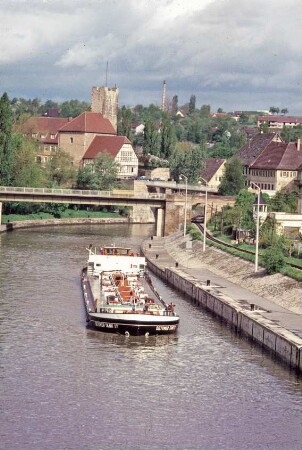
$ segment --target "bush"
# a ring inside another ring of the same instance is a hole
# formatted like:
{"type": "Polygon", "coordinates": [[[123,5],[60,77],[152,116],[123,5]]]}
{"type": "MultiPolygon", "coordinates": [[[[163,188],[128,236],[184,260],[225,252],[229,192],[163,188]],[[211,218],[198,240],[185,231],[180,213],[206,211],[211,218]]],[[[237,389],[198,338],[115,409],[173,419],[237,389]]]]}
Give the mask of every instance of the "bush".
{"type": "Polygon", "coordinates": [[[201,240],[201,233],[196,229],[192,229],[188,231],[190,232],[189,233],[193,240],[201,240]]]}
{"type": "Polygon", "coordinates": [[[285,265],[285,256],[280,245],[273,245],[267,249],[264,254],[262,259],[264,265],[267,270],[268,274],[273,274],[277,272],[280,272],[285,265]]]}

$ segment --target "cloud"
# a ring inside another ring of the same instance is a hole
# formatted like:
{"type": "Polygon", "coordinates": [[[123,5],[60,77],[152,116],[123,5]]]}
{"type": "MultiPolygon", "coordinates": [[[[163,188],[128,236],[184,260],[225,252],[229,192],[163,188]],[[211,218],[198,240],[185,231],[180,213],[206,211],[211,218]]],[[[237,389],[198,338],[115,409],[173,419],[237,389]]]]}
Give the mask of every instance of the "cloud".
{"type": "Polygon", "coordinates": [[[2,27],[0,38],[0,74],[2,87],[18,97],[21,90],[24,96],[34,97],[39,96],[74,98],[80,95],[88,100],[92,85],[102,84],[107,60],[109,63],[109,82],[120,87],[120,100],[127,104],[160,102],[162,80],[167,79],[168,95],[178,94],[180,101],[187,102],[191,94],[196,94],[198,103],[209,103],[231,109],[252,109],[252,105],[266,108],[278,102],[293,112],[302,113],[301,76],[301,54],[302,28],[299,20],[302,16],[302,3],[298,0],[219,0],[144,0],[139,2],[132,0],[59,0],[1,0],[0,9],[2,27]]]}

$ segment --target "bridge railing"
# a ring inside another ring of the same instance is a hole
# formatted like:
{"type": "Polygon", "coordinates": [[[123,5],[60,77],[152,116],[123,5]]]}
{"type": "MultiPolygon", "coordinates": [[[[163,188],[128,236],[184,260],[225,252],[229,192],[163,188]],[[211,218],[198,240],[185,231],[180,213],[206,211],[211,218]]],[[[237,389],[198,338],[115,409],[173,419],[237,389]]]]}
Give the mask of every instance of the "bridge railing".
{"type": "Polygon", "coordinates": [[[111,197],[135,198],[158,199],[165,199],[167,195],[160,193],[138,193],[140,194],[120,192],[122,193],[109,191],[89,190],[63,189],[39,188],[24,187],[20,187],[0,186],[0,193],[14,193],[37,194],[46,194],[63,195],[88,196],[111,197]]]}

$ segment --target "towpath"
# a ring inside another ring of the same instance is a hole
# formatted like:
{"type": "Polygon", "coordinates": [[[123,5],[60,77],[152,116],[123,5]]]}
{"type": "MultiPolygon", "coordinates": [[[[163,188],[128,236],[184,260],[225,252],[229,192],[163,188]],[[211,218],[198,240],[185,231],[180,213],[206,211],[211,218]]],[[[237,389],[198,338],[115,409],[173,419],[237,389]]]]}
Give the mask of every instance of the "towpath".
{"type": "Polygon", "coordinates": [[[225,294],[241,303],[243,308],[251,310],[251,305],[255,305],[255,309],[259,315],[274,322],[278,325],[302,338],[302,295],[301,284],[280,274],[270,275],[265,275],[265,270],[260,268],[259,272],[255,274],[253,264],[211,247],[206,247],[206,251],[202,253],[202,244],[194,241],[192,249],[185,248],[190,237],[183,237],[182,233],[175,233],[164,238],[153,237],[144,243],[144,253],[154,263],[162,268],[174,268],[178,266],[184,273],[205,285],[210,282],[211,286],[215,286],[216,290],[225,294]]]}

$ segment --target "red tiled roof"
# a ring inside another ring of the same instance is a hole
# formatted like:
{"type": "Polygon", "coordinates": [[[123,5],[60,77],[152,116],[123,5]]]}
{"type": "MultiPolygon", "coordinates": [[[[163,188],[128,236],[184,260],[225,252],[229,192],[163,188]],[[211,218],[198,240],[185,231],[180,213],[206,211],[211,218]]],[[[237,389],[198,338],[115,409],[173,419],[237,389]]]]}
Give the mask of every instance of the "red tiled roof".
{"type": "Polygon", "coordinates": [[[205,160],[204,166],[200,174],[200,176],[207,180],[208,181],[212,180],[211,179],[217,171],[226,160],[225,159],[213,158],[209,158],[205,160]]]}
{"type": "Polygon", "coordinates": [[[92,133],[116,135],[116,131],[109,120],[99,113],[89,112],[86,111],[81,114],[60,128],[59,132],[71,132],[92,133]]]}
{"type": "Polygon", "coordinates": [[[85,153],[82,159],[94,159],[99,153],[108,152],[111,156],[115,157],[124,144],[131,144],[130,140],[124,136],[102,136],[100,135],[95,137],[85,153]]]}
{"type": "Polygon", "coordinates": [[[281,116],[275,115],[277,116],[271,115],[267,115],[263,116],[259,116],[258,118],[258,121],[274,122],[281,123],[287,123],[302,124],[302,117],[300,116],[281,116]]]}
{"type": "Polygon", "coordinates": [[[68,123],[69,119],[68,118],[46,117],[30,117],[21,127],[21,131],[26,134],[38,133],[53,134],[55,135],[61,127],[68,123]]]}
{"type": "Polygon", "coordinates": [[[276,135],[271,133],[267,134],[263,133],[264,134],[258,134],[240,148],[235,154],[235,155],[241,159],[244,165],[251,165],[256,159],[272,141],[276,135]]]}
{"type": "Polygon", "coordinates": [[[272,142],[266,148],[258,158],[254,162],[250,167],[257,169],[264,169],[287,170],[297,170],[302,163],[302,152],[297,150],[297,145],[292,142],[288,143],[272,142]]]}

